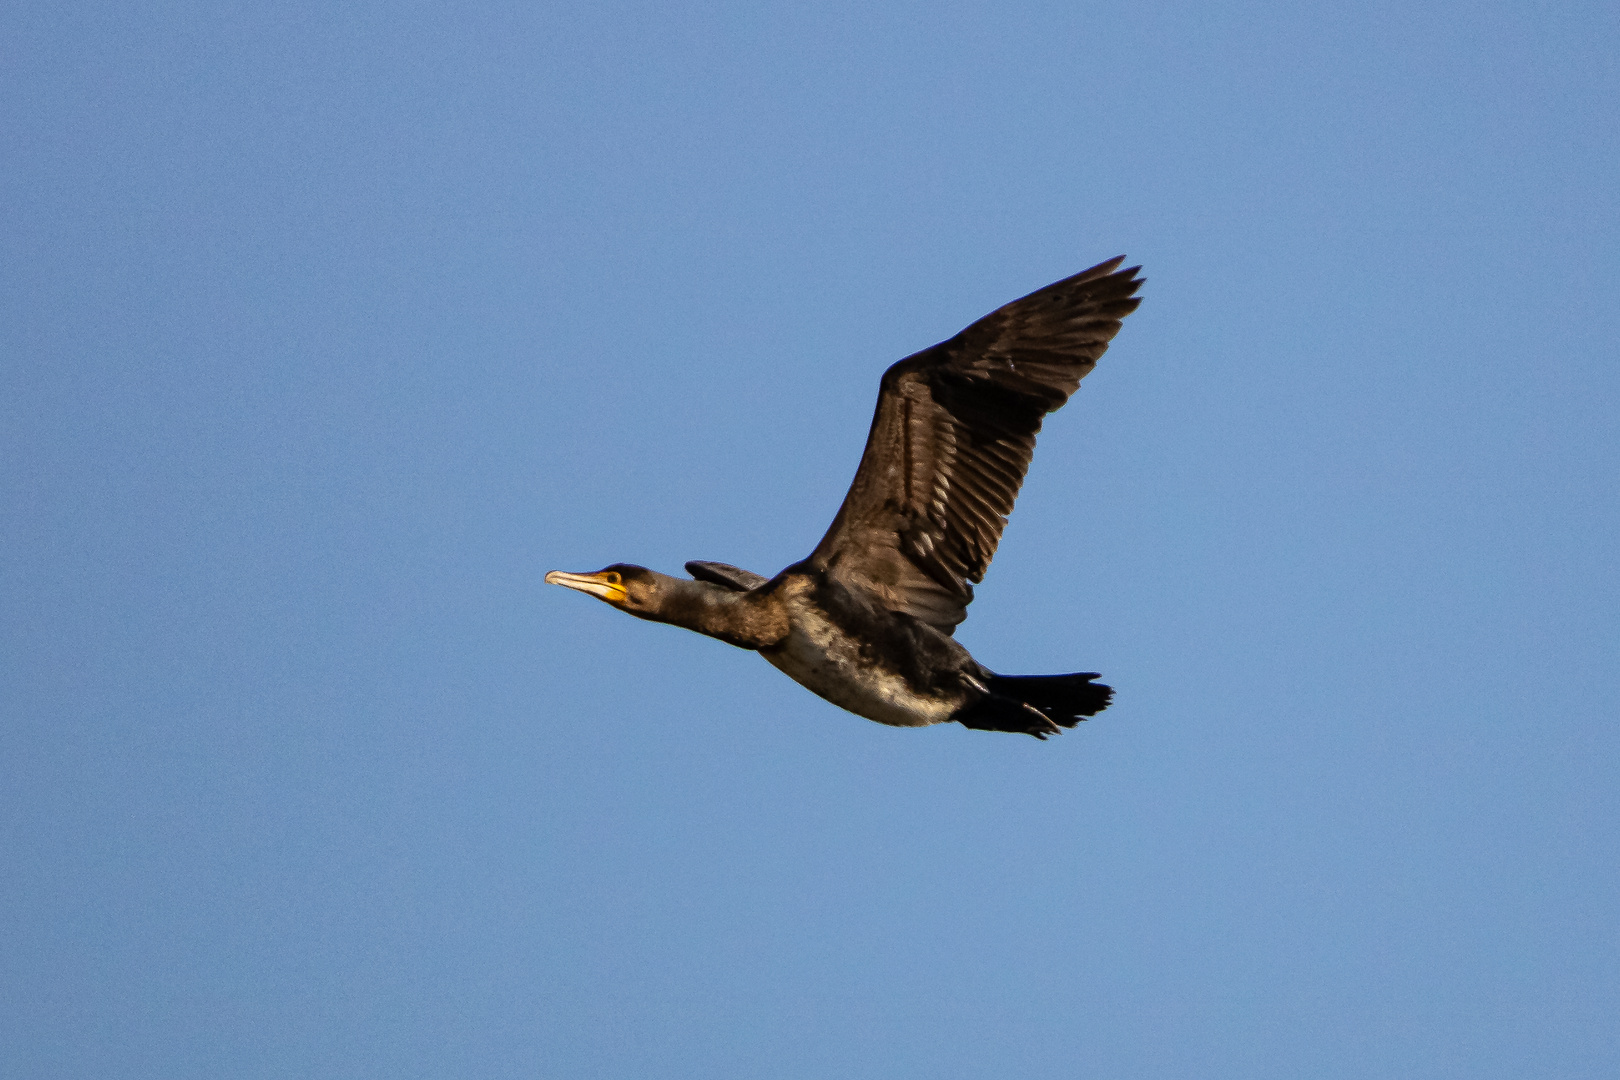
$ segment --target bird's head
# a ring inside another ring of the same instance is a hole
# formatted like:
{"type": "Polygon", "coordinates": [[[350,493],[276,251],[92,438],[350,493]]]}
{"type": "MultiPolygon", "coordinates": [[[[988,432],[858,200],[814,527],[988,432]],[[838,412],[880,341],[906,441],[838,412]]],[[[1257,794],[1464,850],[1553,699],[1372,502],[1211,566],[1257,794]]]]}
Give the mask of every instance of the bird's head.
{"type": "Polygon", "coordinates": [[[659,609],[661,575],[640,566],[620,563],[612,565],[593,573],[573,573],[553,570],[546,575],[545,581],[588,594],[631,614],[645,614],[659,609]]]}

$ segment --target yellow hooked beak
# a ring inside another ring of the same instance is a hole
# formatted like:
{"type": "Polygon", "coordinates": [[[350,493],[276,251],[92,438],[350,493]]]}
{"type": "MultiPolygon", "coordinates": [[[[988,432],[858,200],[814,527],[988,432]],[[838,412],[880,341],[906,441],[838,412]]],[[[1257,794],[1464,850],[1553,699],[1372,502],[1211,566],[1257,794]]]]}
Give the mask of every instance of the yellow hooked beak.
{"type": "Polygon", "coordinates": [[[613,604],[623,604],[628,598],[619,573],[610,571],[582,574],[577,574],[551,570],[545,577],[546,583],[554,584],[586,593],[613,604]]]}

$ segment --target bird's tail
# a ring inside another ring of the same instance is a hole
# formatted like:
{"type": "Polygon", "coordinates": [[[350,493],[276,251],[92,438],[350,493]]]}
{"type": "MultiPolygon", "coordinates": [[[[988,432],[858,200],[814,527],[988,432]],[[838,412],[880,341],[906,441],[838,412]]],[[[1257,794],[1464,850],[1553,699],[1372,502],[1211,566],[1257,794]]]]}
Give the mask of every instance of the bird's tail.
{"type": "Polygon", "coordinates": [[[1043,739],[1102,711],[1108,706],[1113,694],[1111,686],[1093,682],[1100,674],[1093,672],[1045,676],[1011,676],[991,675],[979,686],[985,694],[958,712],[953,718],[968,728],[1021,732],[1043,739]]]}

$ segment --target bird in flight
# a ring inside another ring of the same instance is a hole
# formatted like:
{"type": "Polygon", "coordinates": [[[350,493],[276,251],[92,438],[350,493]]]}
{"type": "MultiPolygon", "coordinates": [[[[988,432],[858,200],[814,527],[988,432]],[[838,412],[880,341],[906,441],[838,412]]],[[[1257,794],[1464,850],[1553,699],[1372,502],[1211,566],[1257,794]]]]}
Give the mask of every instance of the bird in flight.
{"type": "Polygon", "coordinates": [[[911,727],[954,721],[970,728],[1024,733],[1043,739],[1107,708],[1113,693],[1093,672],[1043,676],[1000,676],[977,662],[952,636],[990,563],[1031,460],[1042,419],[1065,404],[1139,302],[1137,267],[1119,270],[1120,256],[1043,288],[988,314],[950,339],[893,364],[883,375],[873,424],[851,488],[828,531],[808,557],[770,578],[720,562],[687,562],[688,580],[622,562],[593,573],[549,572],[545,581],[585,593],[639,618],[681,626],[760,653],[768,662],[827,701],[882,724],[911,727]]]}

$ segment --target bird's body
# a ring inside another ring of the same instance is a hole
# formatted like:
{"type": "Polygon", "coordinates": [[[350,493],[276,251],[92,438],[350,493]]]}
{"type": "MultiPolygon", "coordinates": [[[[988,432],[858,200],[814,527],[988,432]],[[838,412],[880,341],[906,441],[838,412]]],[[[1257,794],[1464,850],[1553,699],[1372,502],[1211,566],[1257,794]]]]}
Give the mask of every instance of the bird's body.
{"type": "Polygon", "coordinates": [[[965,672],[977,673],[977,665],[961,644],[907,615],[886,610],[859,593],[813,571],[794,567],[784,571],[770,586],[787,617],[788,633],[777,643],[759,651],[769,663],[821,697],[853,713],[892,726],[921,726],[946,721],[962,705],[970,689],[959,677],[965,672]]]}
{"type": "Polygon", "coordinates": [[[954,720],[972,728],[1019,731],[1042,738],[1106,708],[1113,692],[1089,674],[1001,677],[981,665],[951,636],[989,564],[1029,462],[1042,418],[1065,403],[1137,303],[1135,268],[1116,272],[1117,258],[1008,304],[951,339],[893,365],[884,375],[871,433],[856,478],[829,531],[809,557],[769,579],[722,563],[688,562],[689,580],[623,563],[592,574],[549,573],[546,580],[585,592],[638,617],[679,625],[761,653],[768,662],[829,702],[883,724],[910,728],[954,720]]]}

